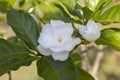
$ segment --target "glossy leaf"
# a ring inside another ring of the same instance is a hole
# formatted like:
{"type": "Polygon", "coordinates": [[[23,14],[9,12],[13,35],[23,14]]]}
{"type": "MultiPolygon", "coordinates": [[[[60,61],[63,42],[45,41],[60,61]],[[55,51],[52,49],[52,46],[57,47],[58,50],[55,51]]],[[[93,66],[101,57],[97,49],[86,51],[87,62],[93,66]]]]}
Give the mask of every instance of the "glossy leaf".
{"type": "Polygon", "coordinates": [[[111,3],[112,0],[86,0],[85,5],[87,7],[94,12],[104,7],[110,3],[111,3]]]}
{"type": "Polygon", "coordinates": [[[60,0],[70,12],[73,12],[78,1],[79,0],[60,0]]]}
{"type": "Polygon", "coordinates": [[[14,9],[10,10],[7,14],[7,21],[8,23],[16,34],[17,36],[18,37],[24,41],[25,41],[28,46],[32,49],[36,50],[37,44],[38,46],[37,39],[38,35],[37,26],[35,20],[27,13],[23,11],[17,10],[12,10],[14,9]]]}
{"type": "Polygon", "coordinates": [[[101,34],[100,38],[95,42],[100,45],[100,44],[107,45],[115,49],[116,50],[120,51],[120,29],[112,28],[108,29],[106,29],[101,32],[101,34]]]}
{"type": "Polygon", "coordinates": [[[76,80],[95,80],[90,74],[79,67],[78,68],[80,75],[78,79],[76,80]]]}
{"type": "Polygon", "coordinates": [[[0,39],[0,76],[8,72],[9,71],[13,70],[17,70],[19,67],[24,65],[25,66],[31,65],[30,64],[31,62],[37,58],[30,56],[28,55],[32,53],[25,47],[21,45],[17,45],[9,42],[3,39],[0,39]]]}
{"type": "Polygon", "coordinates": [[[72,61],[73,60],[69,59],[63,62],[58,61],[54,61],[51,57],[42,57],[37,63],[37,67],[38,75],[42,77],[46,80],[77,80],[78,76],[78,72],[76,68],[72,62],[72,61]]]}
{"type": "Polygon", "coordinates": [[[39,5],[35,7],[35,13],[39,19],[43,19],[48,20],[48,21],[52,19],[57,20],[69,21],[68,17],[69,19],[68,15],[67,15],[62,11],[64,10],[61,10],[58,6],[57,8],[54,4],[46,2],[47,3],[42,3],[39,5]]]}
{"type": "Polygon", "coordinates": [[[94,18],[93,19],[98,22],[107,23],[120,22],[120,5],[116,5],[112,7],[107,10],[102,14],[103,13],[96,14],[94,18]]]}
{"type": "Polygon", "coordinates": [[[0,1],[0,12],[6,13],[10,8],[10,4],[6,1],[0,1]]]}

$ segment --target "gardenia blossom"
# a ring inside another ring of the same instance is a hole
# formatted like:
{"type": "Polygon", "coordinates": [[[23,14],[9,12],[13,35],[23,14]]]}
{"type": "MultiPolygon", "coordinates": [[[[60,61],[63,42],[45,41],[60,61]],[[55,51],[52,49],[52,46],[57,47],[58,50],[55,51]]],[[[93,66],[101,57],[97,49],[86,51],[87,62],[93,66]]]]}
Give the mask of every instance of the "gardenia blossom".
{"type": "Polygon", "coordinates": [[[84,26],[85,25],[78,25],[79,29],[79,33],[81,34],[84,39],[91,42],[97,40],[100,36],[100,30],[96,23],[94,21],[90,20],[86,23],[88,24],[84,26]]]}
{"type": "Polygon", "coordinates": [[[39,44],[37,48],[38,48],[39,52],[43,55],[47,56],[51,55],[55,61],[56,60],[65,61],[69,56],[69,52],[78,44],[81,42],[80,38],[76,38],[74,39],[72,38],[73,28],[71,24],[69,23],[64,23],[63,21],[57,20],[52,20],[51,19],[50,24],[46,24],[42,29],[41,33],[40,34],[40,38],[39,36],[38,42],[39,44]]]}

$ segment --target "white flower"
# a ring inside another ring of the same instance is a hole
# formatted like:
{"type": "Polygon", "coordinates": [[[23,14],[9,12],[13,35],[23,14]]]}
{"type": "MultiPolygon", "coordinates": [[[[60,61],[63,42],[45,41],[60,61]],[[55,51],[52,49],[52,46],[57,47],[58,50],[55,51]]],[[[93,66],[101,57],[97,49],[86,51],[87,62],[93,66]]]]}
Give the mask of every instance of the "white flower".
{"type": "Polygon", "coordinates": [[[84,26],[85,25],[78,25],[79,29],[79,32],[85,40],[87,40],[91,42],[97,40],[100,36],[100,30],[96,23],[94,21],[90,20],[86,23],[88,24],[84,26]]]}
{"type": "Polygon", "coordinates": [[[42,29],[41,34],[40,32],[40,36],[38,40],[39,46],[38,44],[38,49],[42,55],[48,56],[50,55],[55,59],[53,60],[58,60],[63,61],[67,59],[69,55],[69,53],[75,46],[81,42],[82,41],[78,38],[73,39],[72,37],[73,29],[72,25],[69,23],[65,23],[61,21],[57,20],[51,20],[50,24],[46,24],[42,29]]]}

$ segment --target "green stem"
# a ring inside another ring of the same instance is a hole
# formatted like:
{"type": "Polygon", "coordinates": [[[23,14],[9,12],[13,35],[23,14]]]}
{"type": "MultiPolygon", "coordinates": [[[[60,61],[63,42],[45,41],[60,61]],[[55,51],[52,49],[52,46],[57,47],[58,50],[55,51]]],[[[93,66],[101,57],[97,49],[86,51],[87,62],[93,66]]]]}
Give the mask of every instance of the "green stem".
{"type": "Polygon", "coordinates": [[[12,80],[12,76],[10,70],[8,73],[9,80],[12,80]]]}
{"type": "Polygon", "coordinates": [[[77,48],[78,48],[80,44],[76,45],[70,52],[71,55],[77,48]]]}

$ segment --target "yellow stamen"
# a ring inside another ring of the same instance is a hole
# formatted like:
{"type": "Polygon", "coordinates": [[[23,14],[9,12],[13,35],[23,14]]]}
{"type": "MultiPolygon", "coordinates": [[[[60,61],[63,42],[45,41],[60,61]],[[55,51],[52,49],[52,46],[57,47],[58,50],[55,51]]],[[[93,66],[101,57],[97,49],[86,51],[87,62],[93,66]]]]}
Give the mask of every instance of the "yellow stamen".
{"type": "Polygon", "coordinates": [[[62,41],[62,38],[59,38],[58,41],[60,43],[62,43],[63,39],[62,41]]]}

